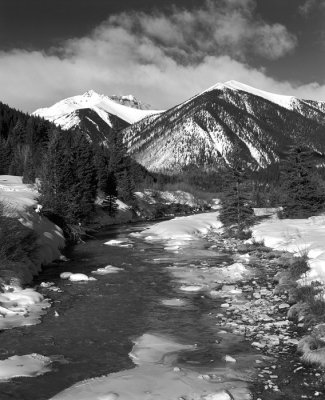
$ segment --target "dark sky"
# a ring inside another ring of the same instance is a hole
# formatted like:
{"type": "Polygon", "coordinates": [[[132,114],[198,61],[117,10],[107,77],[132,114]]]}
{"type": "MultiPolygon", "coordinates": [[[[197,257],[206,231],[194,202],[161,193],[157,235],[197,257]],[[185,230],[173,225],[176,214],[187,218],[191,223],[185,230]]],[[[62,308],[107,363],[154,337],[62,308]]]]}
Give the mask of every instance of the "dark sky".
{"type": "MultiPolygon", "coordinates": [[[[242,69],[250,71],[255,70],[265,75],[264,89],[273,89],[271,80],[275,81],[274,88],[289,88],[304,96],[303,85],[309,85],[306,91],[306,97],[312,97],[312,87],[316,84],[318,92],[314,97],[319,99],[324,94],[325,32],[325,0],[210,0],[210,4],[215,4],[215,21],[223,22],[222,35],[228,29],[222,41],[217,38],[213,48],[215,53],[209,48],[205,56],[214,57],[214,62],[225,61],[225,57],[230,57],[232,66],[230,79],[242,80],[246,76],[242,69]],[[255,27],[242,44],[240,40],[243,19],[247,28],[255,24],[255,27]],[[231,8],[230,3],[240,4],[231,8]],[[279,52],[275,51],[279,40],[279,52]],[[248,13],[242,5],[247,4],[248,13]],[[271,56],[267,55],[269,45],[271,56]],[[271,32],[267,41],[268,29],[271,32]],[[264,40],[261,45],[261,34],[264,40]]],[[[0,85],[2,76],[4,83],[12,79],[13,51],[18,62],[39,65],[44,62],[44,68],[48,67],[51,56],[55,55],[60,60],[68,56],[57,53],[57,47],[69,48],[67,40],[72,38],[75,42],[91,37],[93,31],[110,17],[126,13],[132,19],[132,11],[141,11],[148,16],[160,14],[167,20],[171,14],[179,14],[186,9],[190,14],[205,4],[202,0],[38,0],[0,0],[0,58],[0,85]]],[[[211,64],[211,60],[203,60],[205,45],[208,37],[202,37],[202,53],[197,43],[193,46],[190,38],[181,49],[168,43],[168,50],[163,46],[167,45],[151,31],[148,37],[156,47],[152,52],[158,52],[162,46],[167,60],[160,60],[158,68],[155,58],[153,64],[161,72],[166,70],[175,71],[174,61],[183,70],[183,64],[187,64],[186,72],[192,73],[191,64],[198,70],[198,58],[202,64],[203,71],[205,65],[211,64]],[[186,53],[193,50],[193,57],[183,61],[181,50],[186,53]]],[[[31,108],[55,97],[46,95],[34,67],[34,75],[31,70],[15,89],[16,96],[23,86],[30,87],[30,79],[35,79],[35,88],[41,87],[36,93],[35,102],[30,103],[31,108]]],[[[160,88],[156,99],[147,87],[143,89],[134,82],[128,86],[123,84],[121,90],[132,90],[145,97],[144,101],[155,102],[158,107],[167,107],[166,96],[161,101],[163,88],[160,88]]],[[[99,91],[109,90],[108,81],[103,81],[104,71],[100,70],[98,75],[89,82],[99,91]]],[[[11,89],[4,91],[5,99],[28,109],[28,100],[19,102],[11,89]]],[[[141,35],[142,43],[147,33],[144,27],[139,34],[136,24],[130,29],[119,19],[119,26],[131,34],[141,35]]],[[[65,59],[75,64],[75,75],[83,76],[84,70],[79,69],[79,52],[78,56],[65,59]]],[[[64,93],[57,80],[52,86],[57,97],[64,93]]],[[[62,82],[67,79],[67,68],[57,68],[57,73],[62,75],[62,82]]],[[[111,65],[107,66],[110,75],[119,62],[114,58],[111,65]]],[[[183,93],[174,93],[178,102],[186,94],[191,94],[189,89],[183,93]]],[[[112,47],[112,42],[110,38],[110,45],[106,51],[121,52],[121,42],[115,51],[112,47]]],[[[145,63],[148,74],[150,61],[140,59],[141,71],[145,63]]],[[[75,84],[70,88],[75,91],[84,90],[85,86],[75,84]]],[[[211,18],[207,23],[206,36],[213,25],[211,18]]],[[[183,18],[181,29],[188,35],[186,23],[183,18]]],[[[254,84],[254,78],[250,74],[245,83],[254,84]]],[[[195,37],[196,23],[192,21],[190,27],[195,37]]],[[[84,47],[78,49],[82,54],[84,68],[85,64],[84,47]]],[[[211,85],[219,78],[217,74],[211,77],[211,85]]],[[[162,77],[152,76],[153,84],[162,77]]],[[[264,82],[260,76],[256,74],[258,82],[264,82]]],[[[198,29],[203,30],[202,19],[198,29]]],[[[117,85],[112,90],[118,91],[117,85]]],[[[178,21],[176,16],[172,22],[178,21]]],[[[219,74],[222,79],[225,74],[219,74]]],[[[199,82],[195,87],[200,88],[199,82]]],[[[51,87],[47,87],[48,94],[51,87]]]]}
{"type": "Polygon", "coordinates": [[[1,7],[0,12],[0,49],[6,49],[14,47],[43,48],[53,45],[59,40],[77,36],[85,35],[98,25],[110,15],[129,10],[151,11],[157,9],[164,9],[168,10],[173,5],[189,8],[202,4],[202,1],[194,0],[164,0],[157,2],[157,0],[42,0],[0,0],[1,7]]]}

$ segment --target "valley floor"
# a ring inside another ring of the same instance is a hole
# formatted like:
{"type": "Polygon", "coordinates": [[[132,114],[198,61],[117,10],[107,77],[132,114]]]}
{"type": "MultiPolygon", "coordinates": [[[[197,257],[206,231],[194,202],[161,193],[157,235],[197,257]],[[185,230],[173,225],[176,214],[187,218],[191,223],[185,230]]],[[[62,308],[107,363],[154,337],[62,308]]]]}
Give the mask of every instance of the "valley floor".
{"type": "MultiPolygon", "coordinates": [[[[314,217],[307,220],[267,220],[253,227],[253,240],[243,241],[227,237],[222,232],[217,210],[212,213],[177,218],[156,224],[139,233],[131,234],[123,241],[113,240],[104,244],[132,250],[132,239],[144,241],[148,246],[162,243],[165,257],[150,261],[167,269],[180,296],[165,299],[163,303],[166,307],[186,308],[192,300],[200,298],[204,301],[215,302],[215,308],[205,317],[210,325],[216,326],[216,333],[210,337],[214,351],[223,355],[216,366],[202,368],[201,372],[194,366],[185,366],[178,358],[183,350],[198,351],[194,343],[179,343],[163,335],[155,335],[149,332],[135,339],[131,355],[135,368],[80,383],[57,395],[52,399],[139,400],[150,394],[156,398],[182,398],[188,400],[243,400],[251,398],[265,400],[287,400],[325,398],[323,386],[324,370],[317,366],[309,366],[301,360],[297,352],[297,346],[305,334],[315,339],[311,346],[307,341],[302,350],[311,361],[316,354],[319,364],[325,361],[321,359],[323,348],[320,340],[324,335],[325,329],[305,324],[305,314],[298,310],[297,318],[287,318],[299,300],[293,296],[296,283],[287,275],[295,255],[305,255],[309,257],[310,272],[298,284],[305,285],[316,280],[322,283],[325,276],[323,262],[325,251],[325,226],[324,217],[314,217]],[[230,260],[217,265],[215,258],[225,256],[230,260]],[[174,263],[170,257],[178,254],[183,257],[182,261],[174,263]]],[[[42,295],[34,301],[36,291],[30,296],[20,288],[7,286],[0,296],[1,307],[0,312],[0,329],[19,326],[19,323],[6,325],[11,318],[23,320],[31,315],[30,306],[46,301],[42,295]],[[17,293],[16,300],[9,293],[17,293]]],[[[50,371],[52,361],[47,355],[29,354],[4,358],[0,362],[0,380],[24,375],[33,377],[50,371]]],[[[21,220],[30,226],[36,222],[43,226],[35,212],[30,209],[35,202],[34,197],[17,182],[8,181],[6,177],[1,177],[0,188],[2,198],[18,201],[15,211],[21,220]],[[27,203],[19,209],[19,198],[26,198],[27,203]]],[[[55,242],[52,232],[45,230],[42,236],[55,242]]],[[[96,280],[113,270],[97,271],[96,280]]],[[[44,292],[52,286],[47,282],[43,283],[44,292]]],[[[118,267],[113,273],[121,273],[118,267]]]]}

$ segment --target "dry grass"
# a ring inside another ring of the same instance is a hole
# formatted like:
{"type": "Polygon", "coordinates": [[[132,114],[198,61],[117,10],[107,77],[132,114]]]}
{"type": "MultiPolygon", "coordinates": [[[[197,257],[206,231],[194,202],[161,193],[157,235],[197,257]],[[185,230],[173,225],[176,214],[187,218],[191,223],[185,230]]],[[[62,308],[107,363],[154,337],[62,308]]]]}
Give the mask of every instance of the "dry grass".
{"type": "Polygon", "coordinates": [[[301,356],[301,360],[307,364],[316,364],[325,367],[325,342],[313,336],[305,336],[298,344],[298,351],[302,353],[302,358],[301,356]]]}
{"type": "Polygon", "coordinates": [[[289,267],[289,272],[292,278],[297,280],[298,279],[303,275],[307,275],[306,274],[309,270],[310,269],[308,263],[308,256],[305,254],[302,255],[294,258],[292,263],[289,267]]]}

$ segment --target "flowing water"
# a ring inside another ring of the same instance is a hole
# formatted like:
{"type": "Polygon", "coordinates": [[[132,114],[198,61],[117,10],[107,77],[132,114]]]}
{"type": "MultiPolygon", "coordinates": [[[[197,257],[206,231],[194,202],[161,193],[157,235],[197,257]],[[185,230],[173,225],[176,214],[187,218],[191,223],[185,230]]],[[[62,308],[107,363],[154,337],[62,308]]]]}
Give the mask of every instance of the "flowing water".
{"type": "Polygon", "coordinates": [[[183,292],[179,290],[180,282],[172,276],[168,267],[173,264],[186,265],[186,263],[208,263],[215,266],[231,261],[230,254],[207,250],[210,244],[204,240],[198,241],[184,252],[176,253],[165,251],[163,243],[157,242],[149,243],[139,238],[130,237],[134,247],[121,247],[104,245],[110,239],[129,239],[129,233],[140,231],[150,224],[143,223],[109,228],[98,233],[95,238],[73,248],[68,255],[70,261],[47,266],[37,279],[36,284],[52,281],[63,292],[52,292],[45,289],[39,289],[52,299],[52,306],[39,325],[0,332],[0,358],[4,359],[16,354],[21,355],[35,353],[53,357],[54,361],[52,371],[40,376],[29,378],[17,378],[10,381],[0,383],[0,400],[41,400],[50,398],[64,389],[79,381],[135,367],[129,355],[133,345],[132,340],[149,332],[174,338],[179,343],[196,345],[197,350],[180,354],[179,359],[182,364],[202,371],[206,368],[218,368],[223,364],[222,357],[226,354],[250,354],[252,350],[248,343],[242,340],[225,340],[222,349],[216,340],[219,329],[211,315],[217,312],[222,301],[204,296],[200,293],[183,292]],[[82,273],[91,276],[91,271],[109,264],[123,269],[117,273],[100,276],[94,274],[96,281],[74,283],[59,278],[60,273],[67,271],[82,273]],[[171,306],[175,298],[184,305],[180,307],[171,306]]]}

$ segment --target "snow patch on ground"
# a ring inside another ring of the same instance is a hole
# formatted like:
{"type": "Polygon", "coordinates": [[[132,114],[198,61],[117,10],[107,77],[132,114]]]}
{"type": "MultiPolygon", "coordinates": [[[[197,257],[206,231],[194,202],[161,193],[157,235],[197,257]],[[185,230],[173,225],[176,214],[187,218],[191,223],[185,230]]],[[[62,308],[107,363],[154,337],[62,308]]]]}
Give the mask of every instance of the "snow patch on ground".
{"type": "Polygon", "coordinates": [[[254,214],[254,215],[259,217],[266,216],[274,216],[276,217],[278,212],[279,212],[284,208],[280,207],[275,207],[277,208],[253,208],[254,214]]]}
{"type": "Polygon", "coordinates": [[[239,381],[235,371],[231,379],[231,371],[227,368],[218,370],[220,381],[215,382],[204,379],[196,372],[189,369],[174,367],[177,360],[177,352],[184,351],[194,351],[196,346],[177,343],[173,339],[155,334],[147,333],[136,340],[130,356],[136,364],[135,368],[101,377],[80,382],[52,398],[52,400],[137,400],[152,399],[163,400],[170,399],[203,400],[217,400],[246,399],[251,398],[243,394],[248,392],[245,382],[239,381]],[[230,381],[228,385],[229,391],[225,389],[225,376],[230,381]],[[239,390],[242,394],[241,397],[234,397],[235,392],[239,390]]]}
{"type": "Polygon", "coordinates": [[[118,240],[112,239],[114,240],[110,240],[106,242],[105,241],[105,245],[111,246],[122,247],[133,247],[133,244],[127,239],[118,240]]]}
{"type": "Polygon", "coordinates": [[[175,246],[175,240],[177,240],[177,245],[180,246],[186,241],[194,240],[202,235],[206,234],[211,230],[221,230],[222,224],[218,218],[219,214],[218,212],[210,213],[199,214],[183,217],[178,217],[168,221],[161,222],[140,233],[139,236],[143,237],[148,240],[167,240],[169,241],[168,245],[175,246]]]}
{"type": "Polygon", "coordinates": [[[164,203],[165,204],[182,204],[187,205],[191,207],[197,207],[200,203],[198,199],[192,194],[184,191],[179,190],[173,191],[168,191],[148,190],[148,189],[141,192],[135,192],[135,196],[139,199],[145,201],[150,204],[164,203]]]}
{"type": "Polygon", "coordinates": [[[10,329],[16,327],[34,325],[40,323],[40,317],[44,314],[46,309],[50,307],[50,304],[41,294],[30,288],[24,289],[18,286],[9,285],[4,287],[4,292],[0,294],[0,329],[10,329]]]}
{"type": "Polygon", "coordinates": [[[107,266],[102,268],[98,268],[97,270],[91,272],[92,274],[101,275],[114,274],[119,272],[123,270],[122,268],[111,266],[113,265],[107,265],[107,266]]]}
{"type": "Polygon", "coordinates": [[[306,219],[277,219],[267,220],[253,227],[253,238],[258,241],[264,241],[265,245],[275,249],[288,251],[298,256],[307,254],[309,258],[309,265],[311,270],[308,274],[308,281],[319,281],[325,284],[325,216],[317,216],[306,219]]]}
{"type": "Polygon", "coordinates": [[[17,377],[33,377],[45,374],[47,372],[51,371],[50,365],[51,363],[51,359],[47,357],[35,353],[21,356],[16,355],[0,361],[0,382],[3,380],[8,380],[17,377]]]}
{"type": "Polygon", "coordinates": [[[0,175],[0,201],[4,203],[5,207],[4,211],[6,216],[17,219],[25,226],[35,231],[39,237],[38,242],[39,248],[37,260],[35,260],[35,265],[27,266],[25,271],[16,270],[16,272],[20,279],[11,279],[10,285],[4,287],[4,292],[0,294],[0,329],[8,329],[16,327],[36,324],[40,322],[40,318],[45,312],[44,310],[50,306],[49,302],[40,294],[33,289],[23,289],[20,284],[27,283],[36,274],[40,271],[42,265],[47,264],[56,259],[60,259],[61,255],[60,250],[65,246],[65,242],[62,230],[57,226],[35,211],[37,204],[36,198],[38,194],[33,186],[23,184],[21,177],[6,175],[0,175]],[[26,282],[22,282],[23,276],[26,282]]]}
{"type": "Polygon", "coordinates": [[[183,265],[179,265],[175,264],[167,268],[172,275],[180,284],[179,289],[184,292],[191,293],[206,292],[210,292],[212,291],[221,284],[234,283],[242,279],[247,278],[250,274],[249,270],[241,263],[235,263],[230,265],[216,266],[218,267],[207,265],[209,266],[187,264],[183,265]]]}
{"type": "Polygon", "coordinates": [[[0,175],[0,201],[6,205],[5,210],[6,215],[17,219],[25,226],[37,232],[39,236],[38,242],[40,247],[39,252],[38,268],[40,269],[41,265],[47,264],[61,256],[60,249],[64,248],[65,242],[62,230],[43,216],[35,212],[33,208],[37,205],[36,197],[38,196],[38,193],[32,185],[23,184],[21,177],[6,175],[0,175]]]}
{"type": "MultiPolygon", "coordinates": [[[[177,343],[173,340],[169,338],[152,334],[147,333],[135,340],[133,348],[129,355],[130,357],[136,365],[145,365],[149,363],[155,363],[162,362],[164,358],[167,354],[178,352],[182,350],[192,350],[196,347],[189,345],[185,345],[177,343]]],[[[170,363],[171,359],[169,358],[168,362],[170,363]]]]}

